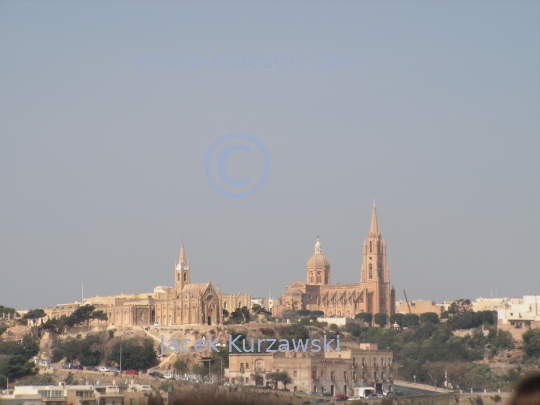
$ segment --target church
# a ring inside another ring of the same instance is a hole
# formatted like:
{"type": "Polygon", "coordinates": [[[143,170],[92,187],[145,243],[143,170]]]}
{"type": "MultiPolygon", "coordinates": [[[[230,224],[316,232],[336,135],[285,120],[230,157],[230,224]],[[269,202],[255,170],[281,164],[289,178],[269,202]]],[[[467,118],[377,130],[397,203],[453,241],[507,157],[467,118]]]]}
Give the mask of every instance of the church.
{"type": "Polygon", "coordinates": [[[179,258],[174,264],[174,286],[159,286],[154,288],[153,292],[90,297],[70,304],[61,304],[53,308],[44,308],[48,318],[58,318],[64,315],[68,316],[80,306],[85,305],[93,305],[98,310],[103,310],[107,315],[108,319],[104,321],[93,320],[90,326],[118,326],[183,325],[221,325],[223,321],[223,313],[222,308],[230,308],[231,311],[244,305],[250,305],[251,297],[247,294],[222,294],[219,285],[216,290],[210,281],[199,283],[191,283],[191,264],[186,258],[182,241],[179,258]]]}
{"type": "Polygon", "coordinates": [[[299,310],[322,311],[326,317],[353,317],[360,312],[368,312],[373,314],[382,313],[390,315],[395,314],[395,290],[391,287],[386,255],[386,245],[379,232],[375,202],[373,204],[370,229],[363,244],[363,259],[358,283],[350,284],[343,284],[339,283],[332,285],[330,281],[330,263],[327,257],[322,254],[321,244],[318,237],[315,246],[315,252],[306,263],[306,281],[295,281],[286,287],[286,291],[279,299],[279,304],[273,306],[273,316],[279,316],[285,310],[299,310]]]}

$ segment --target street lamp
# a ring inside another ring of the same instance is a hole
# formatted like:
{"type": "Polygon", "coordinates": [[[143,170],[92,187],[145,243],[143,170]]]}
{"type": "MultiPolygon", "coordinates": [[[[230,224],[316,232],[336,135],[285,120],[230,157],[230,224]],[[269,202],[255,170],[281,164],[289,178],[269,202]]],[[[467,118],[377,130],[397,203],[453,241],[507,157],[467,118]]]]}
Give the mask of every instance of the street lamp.
{"type": "Polygon", "coordinates": [[[413,375],[414,383],[415,385],[416,383],[416,375],[413,375]]]}

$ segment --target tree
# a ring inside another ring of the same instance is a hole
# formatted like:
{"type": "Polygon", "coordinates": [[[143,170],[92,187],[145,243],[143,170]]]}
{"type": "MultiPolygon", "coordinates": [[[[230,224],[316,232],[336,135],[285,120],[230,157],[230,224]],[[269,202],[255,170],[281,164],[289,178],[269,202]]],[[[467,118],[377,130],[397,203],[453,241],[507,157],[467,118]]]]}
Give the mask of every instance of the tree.
{"type": "Polygon", "coordinates": [[[355,315],[355,319],[361,319],[361,320],[369,325],[371,325],[373,318],[373,317],[372,313],[367,312],[363,312],[355,315]]]}
{"type": "Polygon", "coordinates": [[[180,374],[184,374],[187,370],[188,368],[187,363],[183,360],[177,360],[174,364],[173,366],[176,371],[180,374]]]}
{"type": "Polygon", "coordinates": [[[2,305],[0,305],[0,315],[7,314],[16,314],[16,310],[14,308],[6,307],[2,305]]]}
{"type": "Polygon", "coordinates": [[[420,316],[420,322],[423,323],[431,323],[435,324],[439,323],[439,317],[436,313],[432,312],[425,312],[427,313],[422,313],[420,316]]]}
{"type": "Polygon", "coordinates": [[[2,375],[11,380],[35,373],[34,365],[36,364],[30,362],[22,355],[13,355],[6,358],[0,359],[0,377],[2,375]]]}
{"type": "Polygon", "coordinates": [[[236,308],[230,316],[231,318],[237,322],[241,322],[244,323],[249,322],[250,317],[250,313],[249,309],[245,306],[244,306],[240,308],[236,308]]]}
{"type": "Polygon", "coordinates": [[[524,333],[523,333],[522,337],[523,343],[523,350],[526,356],[540,358],[540,328],[536,328],[534,329],[530,329],[524,333]]]}
{"type": "Polygon", "coordinates": [[[45,311],[42,309],[35,309],[27,312],[22,318],[22,320],[26,321],[31,320],[33,325],[35,323],[37,319],[45,317],[46,315],[45,311]]]}
{"type": "Polygon", "coordinates": [[[403,318],[403,327],[411,327],[419,325],[419,316],[416,314],[405,314],[403,318]]]}
{"type": "Polygon", "coordinates": [[[397,323],[400,327],[403,327],[403,320],[404,314],[400,313],[395,313],[390,316],[390,323],[393,325],[397,323]]]}
{"type": "Polygon", "coordinates": [[[222,312],[222,316],[225,317],[229,317],[229,311],[225,309],[223,309],[222,312]]]}
{"type": "Polygon", "coordinates": [[[196,364],[194,364],[191,368],[191,372],[202,377],[203,377],[208,374],[208,367],[198,363],[196,364]]]}
{"type": "Polygon", "coordinates": [[[316,317],[314,318],[322,317],[324,316],[324,312],[319,310],[315,310],[317,311],[311,311],[310,315],[316,317]]]}
{"type": "Polygon", "coordinates": [[[309,310],[299,310],[295,312],[300,316],[305,317],[310,315],[311,311],[309,310]]]}
{"type": "Polygon", "coordinates": [[[256,386],[261,386],[263,385],[263,381],[264,379],[262,375],[258,373],[254,373],[256,374],[251,374],[252,377],[254,381],[256,386]]]}
{"type": "Polygon", "coordinates": [[[254,304],[252,307],[251,311],[255,314],[271,315],[271,312],[266,309],[266,308],[261,306],[258,304],[254,304]]]}
{"type": "Polygon", "coordinates": [[[297,321],[299,318],[300,317],[297,312],[290,310],[284,310],[283,312],[282,310],[281,317],[283,319],[289,319],[292,321],[297,321]]]}
{"type": "Polygon", "coordinates": [[[79,384],[78,380],[74,378],[73,374],[71,371],[67,374],[66,378],[62,381],[64,382],[68,385],[77,385],[79,384]]]}
{"type": "Polygon", "coordinates": [[[382,328],[386,326],[388,322],[388,315],[385,313],[378,313],[376,314],[375,315],[375,323],[380,327],[382,328]]]}
{"type": "Polygon", "coordinates": [[[460,299],[453,302],[448,309],[449,315],[452,317],[459,316],[463,316],[465,313],[473,311],[473,307],[471,302],[470,299],[460,299]]]}
{"type": "Polygon", "coordinates": [[[101,310],[95,310],[95,307],[92,305],[82,305],[77,308],[67,319],[66,324],[69,327],[77,326],[82,324],[86,324],[90,321],[95,319],[102,320],[107,320],[108,318],[106,314],[101,310]]]}
{"type": "Polygon", "coordinates": [[[285,389],[287,385],[292,383],[292,379],[288,373],[287,371],[276,371],[278,372],[268,373],[266,374],[267,381],[273,382],[271,383],[276,384],[282,381],[282,383],[285,389]]]}
{"type": "Polygon", "coordinates": [[[140,338],[135,337],[121,341],[117,341],[113,346],[111,356],[111,360],[118,364],[120,363],[120,347],[122,347],[122,369],[132,369],[136,370],[147,369],[154,366],[158,363],[156,351],[155,352],[153,341],[151,338],[140,338]]]}

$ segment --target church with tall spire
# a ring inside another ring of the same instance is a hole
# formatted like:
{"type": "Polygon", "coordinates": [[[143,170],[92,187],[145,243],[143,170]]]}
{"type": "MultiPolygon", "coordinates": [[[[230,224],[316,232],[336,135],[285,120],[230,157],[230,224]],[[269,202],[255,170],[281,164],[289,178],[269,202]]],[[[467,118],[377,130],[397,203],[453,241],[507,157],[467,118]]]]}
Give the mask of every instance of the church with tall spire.
{"type": "Polygon", "coordinates": [[[386,257],[386,245],[379,230],[375,201],[373,204],[370,228],[362,247],[362,262],[358,283],[346,284],[339,283],[335,284],[330,284],[330,263],[327,257],[322,254],[322,247],[318,236],[316,241],[314,253],[306,263],[306,282],[297,280],[287,286],[285,292],[279,299],[279,304],[273,306],[273,315],[278,316],[285,310],[299,310],[322,311],[326,317],[353,317],[360,312],[368,312],[373,314],[382,313],[392,315],[395,311],[395,291],[391,286],[386,257]]]}
{"type": "Polygon", "coordinates": [[[210,281],[199,283],[192,283],[190,261],[186,259],[184,244],[182,240],[179,257],[174,266],[174,286],[158,286],[154,288],[153,292],[90,297],[82,301],[69,304],[61,304],[54,308],[45,309],[49,318],[59,318],[64,315],[68,316],[80,306],[90,304],[107,314],[108,320],[93,320],[91,326],[136,326],[167,325],[171,326],[184,325],[219,325],[223,323],[223,314],[222,307],[228,306],[233,309],[243,303],[249,304],[251,296],[243,294],[222,294],[219,286],[216,290],[210,281]]]}

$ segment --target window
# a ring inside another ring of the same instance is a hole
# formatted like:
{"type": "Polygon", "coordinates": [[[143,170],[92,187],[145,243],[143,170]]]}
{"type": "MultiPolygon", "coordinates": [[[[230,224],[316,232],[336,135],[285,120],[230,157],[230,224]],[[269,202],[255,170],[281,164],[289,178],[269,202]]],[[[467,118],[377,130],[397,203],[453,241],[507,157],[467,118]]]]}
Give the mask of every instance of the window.
{"type": "Polygon", "coordinates": [[[130,405],[136,405],[136,400],[135,398],[131,398],[130,401],[130,405]]]}
{"type": "Polygon", "coordinates": [[[240,372],[243,373],[244,371],[244,363],[240,363],[240,372]]]}
{"type": "Polygon", "coordinates": [[[369,278],[372,279],[372,265],[370,262],[369,267],[369,278]]]}
{"type": "Polygon", "coordinates": [[[321,274],[319,271],[317,274],[317,283],[321,283],[321,274]]]}
{"type": "Polygon", "coordinates": [[[357,376],[356,371],[353,371],[353,373],[352,377],[355,382],[357,380],[357,376]]]}
{"type": "Polygon", "coordinates": [[[245,369],[248,370],[249,368],[249,363],[245,363],[245,369]]]}
{"type": "Polygon", "coordinates": [[[362,358],[362,366],[365,366],[365,358],[362,358]]]}
{"type": "Polygon", "coordinates": [[[259,361],[256,365],[256,368],[257,372],[261,372],[262,370],[262,365],[259,361]]]}
{"type": "Polygon", "coordinates": [[[335,378],[335,376],[334,371],[331,371],[331,380],[334,380],[335,378]]]}
{"type": "Polygon", "coordinates": [[[372,241],[369,242],[370,246],[370,253],[372,253],[372,241]]]}
{"type": "Polygon", "coordinates": [[[316,370],[313,370],[312,373],[312,379],[316,379],[317,378],[317,374],[316,370]]]}
{"type": "Polygon", "coordinates": [[[310,283],[312,283],[313,285],[314,281],[314,275],[312,271],[310,274],[310,283]]]}
{"type": "Polygon", "coordinates": [[[344,375],[344,380],[347,380],[347,373],[345,370],[344,375]]]}
{"type": "Polygon", "coordinates": [[[365,376],[365,372],[362,372],[362,379],[365,380],[366,379],[365,376]]]}
{"type": "Polygon", "coordinates": [[[183,281],[187,281],[187,272],[184,272],[183,277],[183,281]]]}
{"type": "Polygon", "coordinates": [[[375,370],[374,375],[374,380],[377,380],[377,373],[375,370]]]}
{"type": "Polygon", "coordinates": [[[353,368],[356,364],[354,356],[352,360],[353,360],[353,368]]]}
{"type": "Polygon", "coordinates": [[[293,374],[294,377],[297,377],[298,375],[297,371],[294,371],[293,374]]]}
{"type": "Polygon", "coordinates": [[[377,366],[377,360],[378,359],[374,358],[374,366],[377,366]]]}

